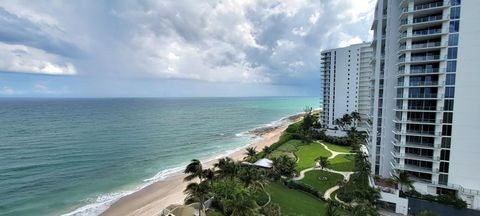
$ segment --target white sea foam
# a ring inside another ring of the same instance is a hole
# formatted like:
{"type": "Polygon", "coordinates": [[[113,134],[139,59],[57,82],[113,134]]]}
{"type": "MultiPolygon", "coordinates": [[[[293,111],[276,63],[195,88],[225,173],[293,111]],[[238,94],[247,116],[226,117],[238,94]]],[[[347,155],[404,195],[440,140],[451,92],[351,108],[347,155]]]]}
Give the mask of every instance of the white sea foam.
{"type": "MultiPolygon", "coordinates": [[[[161,181],[176,173],[180,171],[184,168],[184,165],[172,168],[163,170],[159,172],[151,178],[145,179],[143,183],[134,188],[135,189],[111,193],[99,196],[86,205],[78,208],[61,216],[91,216],[100,214],[106,210],[114,203],[121,198],[136,192],[156,182],[161,181]]],[[[226,150],[219,154],[206,158],[201,161],[208,162],[222,158],[227,156],[235,152],[243,149],[249,146],[253,143],[262,138],[254,135],[251,132],[257,129],[268,128],[282,126],[292,122],[286,117],[281,119],[274,121],[251,130],[235,134],[236,137],[247,137],[249,138],[245,145],[240,146],[234,149],[226,150]]]]}

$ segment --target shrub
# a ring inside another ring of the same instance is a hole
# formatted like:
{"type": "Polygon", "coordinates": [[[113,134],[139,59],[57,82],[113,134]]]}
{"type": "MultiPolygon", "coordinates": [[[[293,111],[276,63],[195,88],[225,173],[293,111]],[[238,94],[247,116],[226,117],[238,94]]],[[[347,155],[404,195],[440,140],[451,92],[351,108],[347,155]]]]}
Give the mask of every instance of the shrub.
{"type": "Polygon", "coordinates": [[[268,200],[269,200],[268,196],[265,191],[261,190],[256,190],[253,194],[253,196],[255,200],[255,201],[259,206],[263,206],[263,205],[267,204],[268,200]]]}
{"type": "Polygon", "coordinates": [[[288,188],[299,190],[310,194],[324,201],[323,194],[317,191],[312,187],[308,185],[292,180],[285,180],[284,183],[288,188]]]}

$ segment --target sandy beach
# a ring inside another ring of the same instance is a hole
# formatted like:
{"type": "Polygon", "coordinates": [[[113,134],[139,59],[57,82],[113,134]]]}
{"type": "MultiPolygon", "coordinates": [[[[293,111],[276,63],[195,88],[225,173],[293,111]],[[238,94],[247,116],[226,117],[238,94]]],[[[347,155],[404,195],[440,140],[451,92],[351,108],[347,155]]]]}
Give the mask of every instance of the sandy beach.
{"type": "MultiPolygon", "coordinates": [[[[139,191],[124,197],[117,201],[104,212],[100,215],[109,216],[127,215],[134,216],[148,216],[157,215],[166,207],[171,204],[182,204],[185,196],[183,192],[187,184],[187,182],[182,181],[185,176],[182,172],[178,172],[167,178],[146,187],[139,191]]],[[[278,141],[282,133],[287,127],[289,123],[287,122],[279,126],[253,131],[257,134],[261,134],[257,140],[247,147],[255,147],[258,151],[262,149],[266,146],[269,146],[278,141]]],[[[235,160],[243,160],[246,146],[245,147],[228,155],[228,156],[235,160]]],[[[215,161],[202,161],[204,165],[204,168],[212,167],[215,161]]],[[[298,121],[301,117],[301,115],[295,115],[288,118],[291,122],[298,121]]]]}

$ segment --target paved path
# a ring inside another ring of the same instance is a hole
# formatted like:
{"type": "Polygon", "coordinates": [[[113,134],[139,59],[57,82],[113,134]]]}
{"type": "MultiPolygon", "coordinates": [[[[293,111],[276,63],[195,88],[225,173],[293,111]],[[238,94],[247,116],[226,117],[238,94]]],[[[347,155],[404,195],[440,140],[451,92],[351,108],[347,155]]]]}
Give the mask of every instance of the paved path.
{"type": "MultiPolygon", "coordinates": [[[[305,173],[314,170],[322,170],[342,175],[344,178],[344,180],[348,181],[350,177],[354,172],[343,172],[330,169],[323,169],[319,167],[318,162],[317,162],[316,166],[301,171],[299,175],[299,176],[293,178],[293,180],[297,181],[303,179],[305,175],[305,173]]],[[[338,152],[330,149],[324,144],[320,142],[319,142],[324,148],[332,154],[328,159],[332,159],[338,155],[345,154],[354,154],[352,153],[338,152]]],[[[328,189],[324,194],[324,198],[325,200],[329,200],[332,193],[340,188],[337,184],[335,186],[328,189]]],[[[344,202],[340,200],[335,196],[336,200],[343,203],[344,202]]]]}

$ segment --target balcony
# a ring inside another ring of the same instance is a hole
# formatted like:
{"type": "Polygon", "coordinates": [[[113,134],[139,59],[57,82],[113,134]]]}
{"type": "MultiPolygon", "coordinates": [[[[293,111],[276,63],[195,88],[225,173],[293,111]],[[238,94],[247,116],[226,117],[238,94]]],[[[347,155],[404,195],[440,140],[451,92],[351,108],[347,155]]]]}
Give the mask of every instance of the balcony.
{"type": "Polygon", "coordinates": [[[409,135],[426,136],[441,136],[441,133],[439,132],[430,131],[414,130],[404,130],[394,129],[391,131],[395,134],[402,135],[409,135]]]}
{"type": "Polygon", "coordinates": [[[442,44],[440,41],[435,41],[437,42],[432,42],[422,43],[412,44],[411,46],[403,45],[399,46],[399,52],[400,54],[404,52],[411,51],[417,51],[415,50],[422,51],[429,51],[439,49],[448,45],[445,43],[442,44]]]}
{"type": "Polygon", "coordinates": [[[396,117],[393,121],[393,122],[398,123],[404,123],[421,124],[442,124],[443,120],[441,119],[437,119],[419,118],[407,118],[406,120],[402,119],[398,119],[396,117]]]}
{"type": "Polygon", "coordinates": [[[394,146],[407,147],[418,148],[429,149],[433,149],[440,148],[440,145],[438,144],[434,145],[433,143],[415,142],[402,142],[396,139],[394,139],[393,138],[392,143],[394,146]]]}
{"type": "Polygon", "coordinates": [[[393,109],[396,111],[416,111],[429,112],[429,111],[436,112],[444,111],[443,106],[438,107],[434,106],[408,106],[405,108],[402,106],[398,106],[393,109]]]}
{"type": "Polygon", "coordinates": [[[434,29],[417,30],[410,33],[406,32],[406,31],[400,34],[400,39],[398,40],[402,41],[410,38],[415,39],[419,38],[420,39],[425,39],[432,38],[435,36],[439,36],[442,34],[446,34],[448,33],[448,29],[436,28],[434,29]]]}

